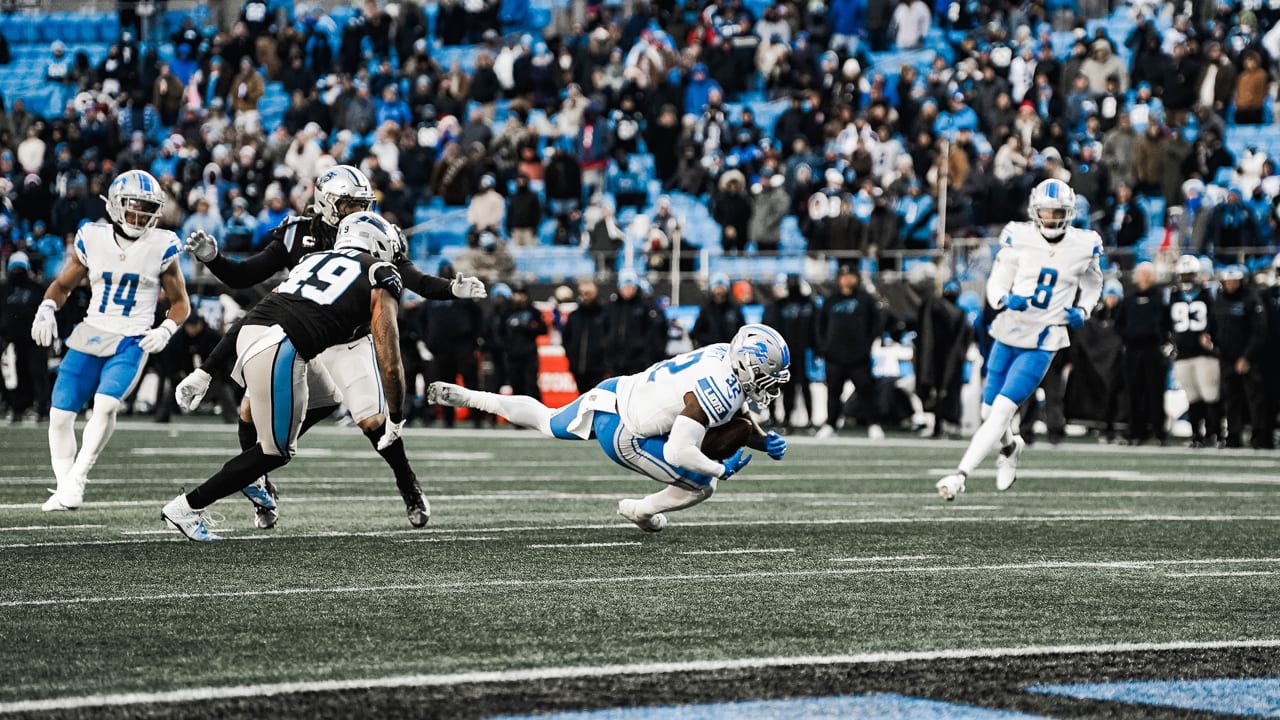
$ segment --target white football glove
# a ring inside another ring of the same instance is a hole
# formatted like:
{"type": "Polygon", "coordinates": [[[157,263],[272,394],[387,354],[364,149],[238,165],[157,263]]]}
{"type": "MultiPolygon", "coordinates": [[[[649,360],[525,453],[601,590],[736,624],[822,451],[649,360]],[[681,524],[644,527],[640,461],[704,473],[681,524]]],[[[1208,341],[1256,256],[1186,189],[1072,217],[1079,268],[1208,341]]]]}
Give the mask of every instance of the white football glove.
{"type": "Polygon", "coordinates": [[[487,292],[482,281],[475,277],[470,277],[462,275],[457,275],[451,282],[451,290],[454,296],[460,299],[481,299],[487,297],[487,292]]]}
{"type": "Polygon", "coordinates": [[[144,334],[138,345],[146,352],[153,354],[165,349],[177,329],[177,325],[173,320],[166,318],[161,324],[144,334]]]}
{"type": "Polygon", "coordinates": [[[195,230],[187,237],[184,247],[185,251],[191,254],[202,263],[208,263],[217,257],[219,253],[217,241],[214,237],[202,230],[195,230]]]}
{"type": "Polygon", "coordinates": [[[39,305],[31,330],[31,337],[39,346],[47,347],[53,344],[57,334],[56,305],[53,300],[46,299],[39,305]]]}
{"type": "Polygon", "coordinates": [[[212,379],[209,373],[201,369],[196,369],[176,386],[175,393],[176,401],[181,408],[189,412],[196,411],[209,388],[212,379]]]}
{"type": "Polygon", "coordinates": [[[388,418],[385,424],[385,430],[377,445],[376,449],[380,451],[385,449],[395,442],[400,436],[407,421],[393,422],[388,418]]]}

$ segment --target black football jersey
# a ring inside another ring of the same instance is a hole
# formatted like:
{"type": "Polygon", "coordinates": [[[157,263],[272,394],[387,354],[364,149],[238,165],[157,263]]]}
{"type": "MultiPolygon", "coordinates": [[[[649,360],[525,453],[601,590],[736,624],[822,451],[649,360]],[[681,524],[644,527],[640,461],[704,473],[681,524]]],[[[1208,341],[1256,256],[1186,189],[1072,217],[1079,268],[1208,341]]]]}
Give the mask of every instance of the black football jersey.
{"type": "Polygon", "coordinates": [[[267,242],[278,241],[287,253],[287,259],[283,268],[290,269],[298,266],[306,255],[317,252],[331,251],[336,240],[337,229],[327,225],[317,216],[302,216],[288,219],[267,233],[267,242]]]}
{"type": "Polygon", "coordinates": [[[354,249],[312,253],[303,259],[273,293],[268,295],[249,312],[243,323],[251,325],[280,325],[304,359],[310,360],[327,348],[367,334],[371,318],[370,295],[375,288],[386,290],[398,299],[402,291],[402,281],[394,266],[354,249]]]}
{"type": "Polygon", "coordinates": [[[1214,299],[1211,292],[1206,288],[1200,288],[1190,293],[1185,293],[1175,288],[1171,293],[1168,304],[1169,326],[1172,333],[1172,342],[1176,347],[1178,360],[1213,354],[1211,350],[1207,350],[1201,345],[1200,337],[1206,333],[1212,338],[1216,338],[1216,325],[1214,315],[1214,299]]]}

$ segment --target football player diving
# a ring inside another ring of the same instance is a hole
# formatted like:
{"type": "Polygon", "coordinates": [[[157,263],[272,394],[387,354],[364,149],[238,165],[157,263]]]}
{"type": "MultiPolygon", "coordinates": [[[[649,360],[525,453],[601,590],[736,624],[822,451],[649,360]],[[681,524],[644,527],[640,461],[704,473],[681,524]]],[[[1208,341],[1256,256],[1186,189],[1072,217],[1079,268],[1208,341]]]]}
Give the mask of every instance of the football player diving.
{"type": "MultiPolygon", "coordinates": [[[[475,409],[499,415],[513,423],[538,430],[546,437],[565,440],[596,440],[608,458],[618,465],[668,485],[662,490],[639,499],[622,499],[618,504],[617,513],[649,533],[663,530],[668,523],[665,513],[685,509],[711,498],[719,482],[742,470],[752,458],[738,442],[722,461],[712,459],[702,450],[710,428],[713,433],[741,417],[747,399],[765,408],[780,395],[780,387],[790,380],[788,346],[779,333],[766,325],[752,324],[742,327],[729,343],[713,344],[655,364],[638,374],[607,379],[561,409],[550,409],[532,397],[503,395],[471,390],[446,382],[433,382],[428,388],[428,403],[475,409]]],[[[766,452],[772,459],[781,460],[786,451],[786,441],[776,433],[753,432],[744,439],[748,447],[766,452]]]]}

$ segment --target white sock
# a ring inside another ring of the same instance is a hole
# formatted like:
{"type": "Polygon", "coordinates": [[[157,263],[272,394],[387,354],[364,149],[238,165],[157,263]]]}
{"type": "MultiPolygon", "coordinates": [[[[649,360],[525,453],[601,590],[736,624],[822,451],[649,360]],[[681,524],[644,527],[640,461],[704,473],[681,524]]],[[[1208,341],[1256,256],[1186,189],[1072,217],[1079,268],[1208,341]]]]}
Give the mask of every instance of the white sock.
{"type": "Polygon", "coordinates": [[[87,478],[88,473],[92,470],[99,456],[113,433],[116,422],[116,415],[121,406],[121,401],[110,396],[99,394],[95,396],[92,416],[86,425],[82,434],[82,445],[71,471],[71,478],[87,478]]]}
{"type": "Polygon", "coordinates": [[[974,435],[958,467],[965,474],[971,474],[990,451],[997,441],[1001,441],[1010,431],[1010,424],[1018,406],[1011,400],[999,395],[991,406],[984,406],[985,419],[974,435]]]}
{"type": "Polygon", "coordinates": [[[644,515],[651,516],[658,513],[675,511],[691,507],[702,502],[711,497],[715,490],[716,482],[714,479],[711,486],[701,491],[696,492],[673,486],[669,486],[658,492],[649,495],[637,501],[637,509],[644,515]]]}
{"type": "Polygon", "coordinates": [[[51,462],[57,481],[61,484],[68,477],[75,461],[77,449],[74,426],[77,413],[61,409],[51,408],[49,418],[49,427],[48,431],[51,462]]]}
{"type": "Polygon", "coordinates": [[[549,437],[555,437],[551,430],[550,421],[554,411],[533,398],[526,396],[504,395],[480,391],[470,391],[467,396],[467,404],[471,408],[500,416],[515,424],[535,429],[549,437]]]}

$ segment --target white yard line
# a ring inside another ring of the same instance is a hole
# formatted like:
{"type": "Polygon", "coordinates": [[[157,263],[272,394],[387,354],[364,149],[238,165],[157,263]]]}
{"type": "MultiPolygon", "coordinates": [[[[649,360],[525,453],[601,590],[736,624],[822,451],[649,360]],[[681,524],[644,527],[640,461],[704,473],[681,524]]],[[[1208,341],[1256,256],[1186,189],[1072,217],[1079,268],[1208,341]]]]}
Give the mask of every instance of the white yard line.
{"type": "MultiPolygon", "coordinates": [[[[1003,523],[1137,522],[1280,522],[1280,515],[1216,515],[1194,516],[1168,515],[1140,515],[1120,516],[1079,514],[1068,516],[1033,515],[1021,516],[971,516],[946,514],[923,517],[883,517],[798,520],[763,520],[756,518],[734,520],[681,522],[680,527],[813,526],[842,526],[896,524],[1003,523]]],[[[608,531],[631,530],[631,524],[610,523],[549,526],[515,526],[476,528],[464,527],[452,528],[433,526],[429,533],[494,533],[539,532],[574,530],[604,530],[608,531]]],[[[406,529],[362,532],[333,531],[312,533],[256,534],[227,539],[232,541],[365,537],[380,537],[425,531],[406,529]]],[[[137,539],[133,540],[91,540],[80,542],[0,543],[0,549],[19,548],[81,546],[160,542],[156,540],[137,539]]]]}
{"type": "MultiPolygon", "coordinates": [[[[750,572],[528,579],[509,579],[389,585],[283,588],[279,589],[190,593],[167,593],[144,595],[66,597],[34,600],[14,600],[0,602],[0,607],[58,606],[92,604],[146,603],[179,600],[203,600],[304,595],[333,595],[396,592],[423,592],[510,587],[567,587],[601,585],[624,585],[632,583],[727,581],[857,575],[898,574],[917,574],[1095,569],[1100,570],[1150,570],[1157,566],[1203,564],[1280,563],[1280,558],[1225,558],[1184,561],[1119,560],[1088,562],[1044,562],[1005,564],[949,566],[888,566],[781,571],[754,571],[750,572]]],[[[545,547],[584,547],[580,545],[546,545],[545,547]]]]}
{"type": "Polygon", "coordinates": [[[863,562],[913,561],[935,559],[940,556],[932,555],[906,555],[902,556],[877,556],[861,557],[839,558],[831,558],[832,562],[850,563],[863,562]]]}
{"type": "Polygon", "coordinates": [[[795,548],[763,548],[755,549],[745,548],[743,549],[683,551],[677,554],[684,555],[731,555],[754,554],[779,554],[796,552],[795,548]]]}
{"type": "Polygon", "coordinates": [[[77,525],[30,526],[14,527],[0,527],[0,532],[28,531],[66,530],[104,528],[104,525],[96,524],[81,524],[77,525]]]}
{"type": "Polygon", "coordinates": [[[1273,571],[1237,571],[1233,572],[1199,572],[1177,573],[1166,573],[1166,577],[1177,578],[1204,578],[1227,577],[1266,576],[1276,575],[1277,573],[1273,571]]]}
{"type": "Polygon", "coordinates": [[[396,688],[447,687],[481,684],[526,682],[647,675],[687,674],[775,668],[925,662],[944,660],[993,659],[1024,657],[1199,650],[1280,648],[1280,639],[1254,639],[1250,640],[1182,641],[1159,643],[1118,643],[992,648],[966,648],[903,652],[894,651],[822,656],[792,656],[595,666],[548,667],[498,671],[407,675],[345,680],[306,681],[234,686],[191,688],[176,691],[79,696],[0,703],[0,713],[35,712],[101,707],[265,697],[306,693],[396,688]]]}
{"type": "Polygon", "coordinates": [[[395,542],[402,543],[435,543],[458,542],[481,542],[502,540],[502,537],[492,536],[460,536],[451,538],[416,538],[395,540],[395,542]]]}
{"type": "Polygon", "coordinates": [[[590,548],[621,547],[628,546],[639,546],[643,543],[636,541],[629,541],[625,542],[598,542],[576,543],[536,544],[530,544],[526,547],[533,549],[557,549],[590,548]]]}

